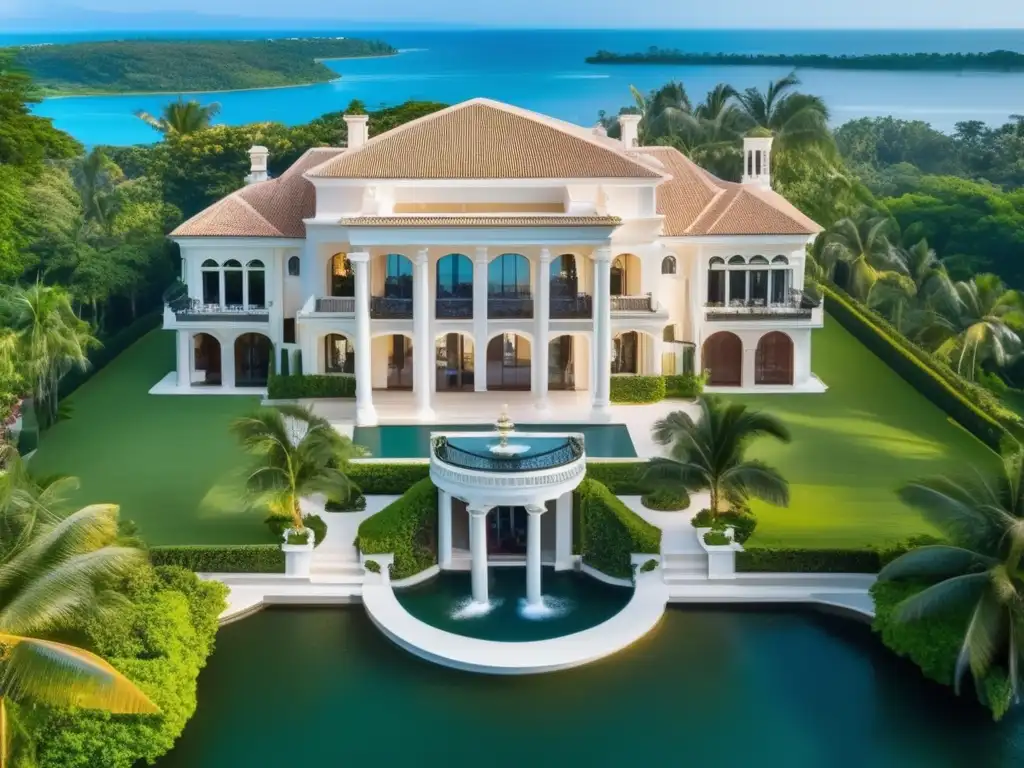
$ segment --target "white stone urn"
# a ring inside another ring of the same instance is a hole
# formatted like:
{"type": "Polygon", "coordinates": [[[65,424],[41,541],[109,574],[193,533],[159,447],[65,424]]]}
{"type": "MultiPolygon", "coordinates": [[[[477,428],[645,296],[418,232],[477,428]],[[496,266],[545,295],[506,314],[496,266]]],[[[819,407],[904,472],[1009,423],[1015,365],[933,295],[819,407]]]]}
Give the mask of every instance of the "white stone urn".
{"type": "Polygon", "coordinates": [[[314,532],[308,528],[304,529],[308,536],[307,544],[291,544],[287,543],[289,535],[300,532],[295,529],[289,528],[284,531],[281,548],[285,555],[286,566],[285,575],[290,578],[309,578],[310,574],[315,544],[314,532]]]}

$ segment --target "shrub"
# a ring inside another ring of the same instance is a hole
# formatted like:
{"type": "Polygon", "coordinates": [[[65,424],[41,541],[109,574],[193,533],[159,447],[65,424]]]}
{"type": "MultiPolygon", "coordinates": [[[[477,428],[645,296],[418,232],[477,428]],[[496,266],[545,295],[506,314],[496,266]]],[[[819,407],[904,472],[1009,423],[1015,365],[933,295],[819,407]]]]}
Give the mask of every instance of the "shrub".
{"type": "Polygon", "coordinates": [[[346,471],[348,478],[360,488],[363,494],[381,494],[396,495],[403,494],[418,482],[429,477],[429,465],[426,461],[417,463],[395,463],[373,462],[350,463],[346,471]]]}
{"type": "Polygon", "coordinates": [[[701,374],[681,374],[664,376],[665,384],[665,398],[695,398],[702,394],[706,383],[705,376],[701,374]]]}
{"type": "Polygon", "coordinates": [[[353,486],[350,495],[345,501],[339,502],[328,500],[325,504],[325,510],[331,512],[340,512],[361,511],[366,509],[366,499],[359,486],[353,486]]]}
{"type": "Polygon", "coordinates": [[[26,714],[30,737],[35,741],[38,768],[126,768],[155,761],[170,750],[196,708],[196,686],[198,676],[213,649],[220,611],[224,610],[227,588],[218,582],[204,581],[182,568],[141,566],[113,586],[129,600],[122,610],[87,621],[82,630],[86,644],[139,686],[161,710],[157,715],[116,715],[94,710],[51,709],[36,705],[26,714]]]}
{"type": "Polygon", "coordinates": [[[290,374],[290,355],[288,349],[281,349],[281,356],[280,375],[287,378],[290,374]]]}
{"type": "Polygon", "coordinates": [[[640,569],[641,572],[650,572],[656,569],[658,565],[658,561],[652,558],[644,562],[640,569]]]}
{"type": "Polygon", "coordinates": [[[736,570],[744,572],[768,572],[877,573],[881,567],[880,551],[873,549],[845,550],[840,549],[751,548],[736,554],[736,570]]]}
{"type": "Polygon", "coordinates": [[[268,381],[268,395],[269,399],[289,400],[307,398],[355,398],[355,377],[346,375],[339,376],[329,375],[305,375],[297,374],[292,376],[271,376],[268,381]]]}
{"type": "Polygon", "coordinates": [[[296,545],[303,546],[308,544],[310,532],[309,528],[300,532],[294,531],[288,532],[285,541],[286,545],[296,545]]]}
{"type": "Polygon", "coordinates": [[[373,573],[381,573],[381,568],[380,564],[376,561],[372,560],[367,560],[364,564],[365,569],[373,573]]]}
{"type": "Polygon", "coordinates": [[[396,579],[403,579],[421,572],[437,563],[436,536],[438,510],[436,486],[428,479],[423,479],[408,489],[404,495],[382,510],[363,521],[358,530],[356,544],[362,554],[394,554],[392,573],[396,579]]]}
{"type": "MultiPolygon", "coordinates": [[[[280,513],[271,513],[265,520],[274,538],[279,541],[283,540],[284,532],[293,525],[293,516],[280,513]]],[[[327,530],[327,523],[318,515],[308,514],[303,516],[303,525],[314,532],[315,546],[319,546],[325,537],[327,530]]]]}
{"type": "Polygon", "coordinates": [[[281,542],[283,538],[284,531],[291,527],[293,520],[293,516],[279,512],[272,512],[265,518],[264,522],[268,527],[275,540],[281,542]]]}
{"type": "Polygon", "coordinates": [[[628,578],[632,576],[631,554],[636,553],[660,553],[661,530],[645,521],[628,508],[607,487],[588,477],[577,488],[580,510],[582,556],[585,563],[610,576],[628,578]]]}
{"type": "Polygon", "coordinates": [[[587,462],[586,476],[604,485],[615,495],[641,495],[649,493],[654,490],[653,484],[644,478],[649,462],[642,460],[618,462],[587,462]]]}
{"type": "Polygon", "coordinates": [[[294,355],[294,375],[299,376],[303,376],[303,365],[302,354],[301,349],[296,349],[294,355]]]}
{"type": "Polygon", "coordinates": [[[278,544],[266,544],[264,545],[218,545],[184,546],[163,546],[149,548],[150,559],[153,565],[169,565],[180,566],[194,572],[215,573],[285,573],[285,557],[278,544]]]}
{"type": "Polygon", "coordinates": [[[713,527],[714,517],[710,509],[706,508],[701,510],[692,518],[691,523],[694,528],[709,528],[713,527]]]}
{"type": "Polygon", "coordinates": [[[308,514],[303,517],[303,523],[309,530],[313,531],[315,546],[319,546],[326,536],[327,530],[327,525],[323,518],[315,514],[308,514]]]}
{"type": "Polygon", "coordinates": [[[744,543],[749,539],[756,529],[757,523],[756,517],[748,511],[738,511],[734,510],[718,514],[716,528],[723,528],[727,526],[733,526],[735,541],[740,544],[744,543]]]}
{"type": "Polygon", "coordinates": [[[620,375],[611,377],[610,388],[610,401],[617,403],[651,403],[658,402],[664,399],[666,394],[665,378],[661,376],[620,375]]]}
{"type": "Polygon", "coordinates": [[[730,544],[730,540],[724,531],[720,530],[712,530],[704,533],[703,538],[705,544],[709,546],[724,546],[730,544]]]}
{"type": "Polygon", "coordinates": [[[646,508],[662,511],[677,511],[685,509],[690,505],[690,498],[684,489],[671,489],[666,487],[658,489],[641,497],[641,502],[646,508]]]}

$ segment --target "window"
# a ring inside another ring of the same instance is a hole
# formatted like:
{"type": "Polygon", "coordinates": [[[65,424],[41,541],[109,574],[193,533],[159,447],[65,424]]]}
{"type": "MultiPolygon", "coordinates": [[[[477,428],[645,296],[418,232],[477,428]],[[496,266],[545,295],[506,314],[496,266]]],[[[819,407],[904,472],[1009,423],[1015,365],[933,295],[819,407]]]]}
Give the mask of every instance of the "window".
{"type": "Polygon", "coordinates": [[[638,374],[638,348],[639,340],[637,332],[627,332],[615,337],[613,343],[611,370],[612,374],[638,374]]]}
{"type": "Polygon", "coordinates": [[[355,360],[354,351],[351,343],[346,337],[336,334],[329,334],[325,339],[325,372],[330,373],[354,373],[354,364],[355,360]]]}
{"type": "Polygon", "coordinates": [[[775,304],[783,304],[787,302],[788,286],[788,270],[773,270],[771,274],[771,301],[775,304]]]}
{"type": "Polygon", "coordinates": [[[442,257],[437,263],[437,298],[459,298],[472,299],[473,264],[467,255],[453,253],[442,257]]]}
{"type": "Polygon", "coordinates": [[[676,258],[670,255],[663,259],[661,267],[661,273],[667,275],[675,275],[677,270],[676,258]]]}
{"type": "Polygon", "coordinates": [[[531,297],[530,278],[530,262],[524,255],[510,253],[499,256],[490,263],[488,272],[489,294],[498,296],[527,298],[531,297]]]}
{"type": "Polygon", "coordinates": [[[708,280],[707,301],[709,305],[723,305],[725,301],[725,286],[727,273],[721,270],[717,271],[711,270],[708,274],[708,280]]]}
{"type": "Polygon", "coordinates": [[[247,264],[248,274],[248,292],[247,303],[249,307],[262,308],[266,307],[266,295],[264,263],[259,260],[252,260],[247,264]]]}
{"type": "Polygon", "coordinates": [[[287,263],[287,274],[290,276],[300,276],[300,266],[301,262],[299,256],[291,256],[287,263]]]}
{"type": "Polygon", "coordinates": [[[219,305],[221,302],[220,291],[220,271],[219,264],[215,261],[208,259],[203,262],[202,267],[202,275],[203,303],[207,305],[219,305]]]}
{"type": "Polygon", "coordinates": [[[223,303],[229,307],[240,307],[243,303],[243,283],[242,266],[239,261],[232,259],[224,263],[224,292],[223,303]]]}
{"type": "Polygon", "coordinates": [[[331,296],[354,297],[354,276],[346,254],[340,253],[332,256],[330,275],[331,296]]]}
{"type": "Polygon", "coordinates": [[[553,297],[575,297],[578,292],[578,278],[574,254],[563,254],[552,261],[550,269],[551,286],[549,294],[553,297]]]}
{"type": "Polygon", "coordinates": [[[384,291],[384,297],[391,298],[412,299],[413,286],[412,265],[409,259],[400,254],[388,254],[386,258],[386,273],[384,291]]]}

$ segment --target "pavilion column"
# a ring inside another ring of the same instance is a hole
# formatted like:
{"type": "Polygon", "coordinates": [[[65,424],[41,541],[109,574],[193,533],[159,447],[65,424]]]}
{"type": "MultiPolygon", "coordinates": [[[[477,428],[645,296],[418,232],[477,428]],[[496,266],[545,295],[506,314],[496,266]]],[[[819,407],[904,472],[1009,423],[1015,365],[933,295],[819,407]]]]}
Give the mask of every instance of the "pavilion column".
{"type": "Polygon", "coordinates": [[[526,592],[527,606],[542,606],[541,567],[541,516],[546,509],[544,505],[528,505],[526,509],[528,517],[527,522],[527,552],[526,575],[526,592]]]}
{"type": "Polygon", "coordinates": [[[567,492],[556,500],[556,537],[555,570],[567,570],[572,568],[572,507],[573,503],[572,492],[567,492]]]}
{"type": "Polygon", "coordinates": [[[439,515],[438,528],[438,560],[439,568],[443,570],[450,569],[452,556],[452,498],[449,493],[439,489],[438,510],[439,515]]]}
{"type": "Polygon", "coordinates": [[[191,334],[187,331],[178,330],[177,335],[177,387],[185,389],[191,387],[192,359],[193,356],[192,349],[194,343],[191,334]]]}
{"type": "Polygon", "coordinates": [[[489,262],[488,251],[486,247],[477,247],[475,253],[473,279],[473,327],[474,349],[474,391],[482,392],[487,390],[487,361],[486,357],[488,338],[488,272],[489,262]]]}
{"type": "Polygon", "coordinates": [[[595,416],[607,418],[610,413],[611,342],[611,315],[610,282],[611,248],[601,247],[594,252],[594,311],[595,371],[593,412],[595,416]]]}
{"type": "Polygon", "coordinates": [[[431,375],[433,359],[433,347],[431,340],[430,327],[429,262],[427,249],[420,249],[414,257],[414,347],[413,355],[414,371],[414,386],[417,410],[417,418],[421,421],[433,421],[434,415],[431,405],[431,375]]]}
{"type": "Polygon", "coordinates": [[[548,398],[549,376],[548,362],[549,358],[548,340],[549,332],[551,251],[547,248],[542,248],[539,257],[533,308],[535,321],[534,336],[534,348],[532,352],[532,363],[535,373],[534,378],[535,390],[534,395],[536,408],[544,413],[549,410],[548,398]]]}
{"type": "Polygon", "coordinates": [[[486,520],[490,507],[484,506],[471,506],[468,510],[469,515],[471,567],[472,598],[475,603],[489,603],[488,586],[488,576],[486,520]]]}
{"type": "Polygon", "coordinates": [[[355,293],[355,321],[356,325],[355,342],[356,408],[356,423],[360,426],[371,426],[376,424],[377,418],[372,399],[372,382],[370,316],[369,252],[356,252],[348,254],[348,259],[354,271],[355,293]]]}

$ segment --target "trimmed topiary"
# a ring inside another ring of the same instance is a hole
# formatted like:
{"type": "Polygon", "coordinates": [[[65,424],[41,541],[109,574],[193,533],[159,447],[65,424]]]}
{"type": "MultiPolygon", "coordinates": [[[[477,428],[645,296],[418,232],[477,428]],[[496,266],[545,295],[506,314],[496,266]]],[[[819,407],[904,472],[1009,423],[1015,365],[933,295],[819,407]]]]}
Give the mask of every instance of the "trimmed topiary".
{"type": "Polygon", "coordinates": [[[158,546],[149,548],[150,561],[154,565],[178,565],[194,572],[207,573],[285,573],[285,558],[279,543],[258,545],[209,545],[187,546],[158,546]]]}
{"type": "Polygon", "coordinates": [[[664,377],[660,376],[625,375],[611,376],[610,387],[610,401],[617,403],[629,403],[638,404],[659,402],[665,398],[666,386],[664,377]]]}
{"type": "Polygon", "coordinates": [[[712,530],[704,533],[703,539],[705,544],[709,546],[725,546],[731,543],[730,540],[724,531],[718,530],[712,530]]]}
{"type": "Polygon", "coordinates": [[[438,508],[436,487],[428,478],[415,483],[404,495],[382,510],[363,521],[358,530],[356,545],[362,554],[394,554],[392,573],[395,579],[403,579],[421,572],[437,563],[437,551],[436,547],[438,508]]]}
{"type": "Polygon", "coordinates": [[[642,496],[641,503],[649,509],[661,511],[679,511],[688,508],[690,504],[689,495],[682,489],[661,488],[642,496]]]}
{"type": "Polygon", "coordinates": [[[574,492],[574,503],[579,505],[579,519],[581,530],[581,551],[584,563],[610,576],[629,579],[633,574],[631,559],[633,553],[660,553],[661,530],[647,522],[629,508],[603,485],[587,477],[574,492]]]}

